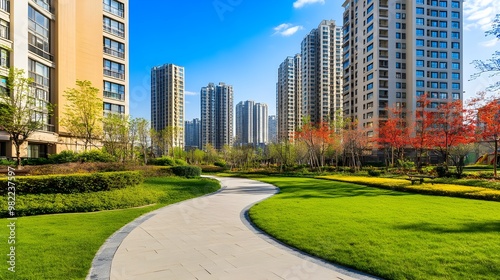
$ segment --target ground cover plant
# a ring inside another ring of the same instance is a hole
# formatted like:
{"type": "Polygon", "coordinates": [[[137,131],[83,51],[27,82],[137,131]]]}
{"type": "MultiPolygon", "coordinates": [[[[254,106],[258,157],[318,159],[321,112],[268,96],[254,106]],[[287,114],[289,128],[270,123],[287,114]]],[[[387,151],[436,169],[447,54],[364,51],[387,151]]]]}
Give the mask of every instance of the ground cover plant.
{"type": "Polygon", "coordinates": [[[369,187],[350,183],[307,178],[260,177],[260,180],[277,185],[281,190],[279,194],[258,204],[250,209],[250,217],[257,226],[278,239],[294,247],[327,260],[347,266],[388,279],[496,279],[500,273],[500,204],[496,202],[408,193],[369,187]]]}
{"type": "MultiPolygon", "coordinates": [[[[141,186],[144,191],[156,193],[154,200],[147,202],[156,204],[140,208],[136,208],[88,213],[83,213],[48,215],[25,217],[18,218],[16,222],[16,274],[7,271],[8,266],[5,261],[0,272],[0,279],[85,279],[95,254],[100,247],[109,236],[126,224],[143,214],[170,204],[216,191],[220,186],[217,181],[208,179],[186,179],[174,177],[159,177],[155,178],[148,178],[141,186]]],[[[5,219],[0,219],[3,225],[0,230],[0,235],[5,237],[9,236],[8,227],[9,221],[5,219]]],[[[0,246],[0,252],[5,252],[3,259],[6,261],[10,246],[5,239],[0,246]]],[[[115,200],[120,198],[115,196],[115,200]]]]}

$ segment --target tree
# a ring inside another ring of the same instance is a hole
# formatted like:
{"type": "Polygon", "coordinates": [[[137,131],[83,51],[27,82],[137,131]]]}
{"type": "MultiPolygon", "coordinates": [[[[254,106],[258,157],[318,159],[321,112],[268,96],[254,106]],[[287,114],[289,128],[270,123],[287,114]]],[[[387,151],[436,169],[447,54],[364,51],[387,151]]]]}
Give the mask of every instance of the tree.
{"type": "Polygon", "coordinates": [[[462,176],[465,164],[465,159],[468,154],[476,149],[476,145],[474,143],[470,142],[466,144],[462,143],[450,147],[449,151],[449,155],[451,160],[456,167],[457,177],[460,178],[462,176]]]}
{"type": "Polygon", "coordinates": [[[92,86],[91,82],[86,80],[77,80],[76,83],[77,88],[71,88],[65,91],[63,96],[67,99],[68,103],[66,105],[64,114],[60,121],[61,125],[65,127],[69,133],[73,136],[84,140],[84,147],[86,151],[95,141],[101,139],[103,128],[102,119],[103,121],[102,100],[99,96],[99,89],[92,86]]]}
{"type": "Polygon", "coordinates": [[[124,162],[126,159],[128,151],[129,139],[129,124],[128,117],[116,114],[107,114],[103,120],[103,145],[107,152],[113,156],[121,162],[124,162]]]}
{"type": "MultiPolygon", "coordinates": [[[[489,76],[492,77],[500,74],[500,51],[496,51],[491,58],[484,61],[482,60],[474,60],[472,63],[479,72],[476,73],[471,76],[472,80],[477,78],[486,73],[489,73],[489,76]]],[[[485,32],[485,35],[488,36],[492,35],[493,36],[500,40],[500,14],[497,14],[493,22],[491,29],[485,32]]],[[[489,91],[493,91],[499,89],[500,89],[500,82],[496,82],[496,83],[490,86],[485,90],[489,91]]]]}
{"type": "Polygon", "coordinates": [[[497,177],[498,155],[498,146],[500,139],[500,122],[498,121],[500,117],[500,97],[497,95],[487,96],[485,92],[480,92],[478,96],[472,99],[471,102],[475,112],[477,112],[476,125],[478,140],[490,143],[493,143],[494,149],[494,176],[497,177]]]}
{"type": "Polygon", "coordinates": [[[142,155],[144,162],[144,164],[147,164],[148,160],[148,153],[149,155],[148,148],[149,147],[151,140],[151,131],[149,127],[150,125],[149,123],[146,119],[142,118],[137,118],[139,119],[134,119],[134,123],[136,123],[137,129],[137,138],[140,154],[142,155]]]}
{"type": "Polygon", "coordinates": [[[381,147],[385,148],[390,149],[391,162],[391,166],[394,166],[394,161],[396,152],[398,154],[400,159],[402,159],[404,152],[404,148],[408,145],[409,141],[409,133],[403,113],[402,108],[393,107],[389,112],[389,116],[387,121],[382,123],[379,128],[377,141],[381,147]]]}
{"type": "Polygon", "coordinates": [[[418,97],[417,102],[417,110],[415,113],[415,121],[416,119],[414,130],[412,134],[414,135],[410,140],[411,146],[415,149],[417,169],[421,171],[422,163],[422,158],[424,154],[430,147],[431,140],[432,136],[431,128],[432,124],[432,112],[425,109],[429,107],[430,102],[425,94],[418,97]]]}
{"type": "Polygon", "coordinates": [[[10,68],[7,83],[7,89],[3,88],[0,92],[0,129],[8,133],[15,147],[16,153],[16,165],[20,166],[21,157],[20,156],[20,148],[34,132],[43,128],[45,124],[44,117],[40,117],[40,111],[42,111],[42,116],[45,115],[47,120],[52,113],[52,106],[46,102],[46,109],[37,105],[37,101],[31,92],[31,85],[34,81],[30,78],[26,78],[23,70],[10,68]]]}
{"type": "Polygon", "coordinates": [[[455,100],[457,101],[447,103],[438,107],[438,111],[431,116],[433,116],[432,125],[430,128],[432,135],[430,138],[430,144],[440,155],[446,170],[448,170],[448,166],[449,152],[452,147],[462,144],[467,144],[471,142],[473,138],[474,129],[470,122],[467,114],[467,110],[464,109],[461,100],[455,100]]]}

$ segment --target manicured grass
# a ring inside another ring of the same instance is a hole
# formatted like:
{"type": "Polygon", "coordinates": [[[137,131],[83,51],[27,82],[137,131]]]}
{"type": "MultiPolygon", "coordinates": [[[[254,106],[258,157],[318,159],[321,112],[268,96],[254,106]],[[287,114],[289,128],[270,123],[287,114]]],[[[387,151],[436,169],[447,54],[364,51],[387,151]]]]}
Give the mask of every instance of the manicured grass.
{"type": "Polygon", "coordinates": [[[6,262],[9,249],[7,242],[8,230],[7,226],[9,222],[5,219],[1,219],[0,234],[3,238],[0,247],[0,254],[4,256],[0,272],[0,279],[85,279],[95,254],[107,238],[123,226],[143,214],[170,204],[216,191],[220,186],[217,181],[206,179],[185,179],[169,177],[147,179],[143,187],[159,193],[158,204],[141,208],[87,213],[64,214],[24,217],[19,218],[16,223],[16,273],[12,273],[7,270],[8,266],[6,262]]]}
{"type": "Polygon", "coordinates": [[[268,177],[260,179],[278,186],[282,190],[279,194],[258,204],[250,209],[250,217],[259,227],[283,242],[324,259],[388,279],[497,279],[500,274],[500,203],[487,201],[414,194],[374,188],[348,183],[307,178],[283,178],[268,177]]]}

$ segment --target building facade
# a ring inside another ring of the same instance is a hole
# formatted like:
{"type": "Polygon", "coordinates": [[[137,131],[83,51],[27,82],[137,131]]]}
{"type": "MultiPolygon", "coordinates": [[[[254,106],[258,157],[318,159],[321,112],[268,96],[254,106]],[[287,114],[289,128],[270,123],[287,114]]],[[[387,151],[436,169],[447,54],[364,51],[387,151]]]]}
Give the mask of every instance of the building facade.
{"type": "Polygon", "coordinates": [[[271,143],[276,143],[278,140],[278,125],[277,116],[275,115],[270,115],[268,118],[268,142],[271,143]]]}
{"type": "Polygon", "coordinates": [[[398,0],[362,1],[346,0],[343,5],[345,10],[343,16],[343,41],[344,57],[343,62],[344,84],[344,115],[356,121],[359,129],[364,129],[367,137],[375,137],[379,127],[388,118],[390,109],[395,108],[401,109],[409,127],[415,127],[417,107],[421,104],[416,99],[425,94],[430,102],[428,110],[432,110],[443,104],[456,100],[462,100],[463,84],[463,54],[462,47],[463,9],[461,0],[446,1],[442,0],[422,0],[408,1],[398,0]]]}
{"type": "Polygon", "coordinates": [[[168,136],[172,142],[174,147],[179,147],[184,148],[184,83],[185,79],[183,67],[172,64],[166,64],[161,66],[153,67],[151,71],[151,122],[152,128],[156,131],[160,131],[166,129],[169,131],[168,136]]]}
{"type": "Polygon", "coordinates": [[[202,147],[205,148],[207,144],[210,144],[217,149],[220,150],[226,145],[233,146],[233,102],[234,94],[232,86],[221,82],[218,86],[213,83],[209,83],[207,87],[203,87],[200,92],[201,110],[201,139],[202,147]]]}
{"type": "Polygon", "coordinates": [[[278,76],[276,100],[277,104],[277,129],[278,139],[288,141],[293,140],[295,131],[300,125],[302,121],[302,103],[301,56],[302,55],[298,54],[293,57],[287,57],[280,65],[278,69],[278,76]]]}
{"type": "Polygon", "coordinates": [[[185,124],[185,150],[197,149],[201,149],[202,148],[201,143],[201,123],[200,119],[196,118],[191,121],[186,121],[185,124]]]}
{"type": "Polygon", "coordinates": [[[247,145],[260,146],[265,146],[268,142],[268,108],[266,103],[256,103],[251,100],[239,102],[236,106],[236,129],[235,144],[239,146],[247,145]]]}
{"type": "MultiPolygon", "coordinates": [[[[128,114],[129,93],[128,84],[128,64],[129,58],[128,45],[128,0],[88,0],[84,1],[62,0],[0,0],[0,80],[5,86],[8,68],[16,68],[24,70],[26,75],[34,80],[31,89],[39,107],[35,109],[37,116],[46,123],[41,130],[32,135],[21,149],[21,157],[33,158],[42,157],[65,150],[80,151],[83,147],[83,142],[70,136],[58,121],[64,117],[67,102],[64,96],[64,90],[76,87],[76,80],[87,80],[100,90],[104,111],[128,114]],[[48,103],[55,105],[53,114],[49,115],[46,108],[48,103]]],[[[0,131],[0,157],[13,157],[14,150],[7,134],[0,131]]]]}
{"type": "Polygon", "coordinates": [[[335,120],[337,116],[336,112],[342,109],[342,45],[342,27],[337,25],[335,21],[331,20],[323,20],[316,29],[313,29],[303,40],[301,44],[301,65],[302,85],[301,89],[302,93],[302,115],[312,123],[316,124],[322,122],[331,122],[335,120]]]}

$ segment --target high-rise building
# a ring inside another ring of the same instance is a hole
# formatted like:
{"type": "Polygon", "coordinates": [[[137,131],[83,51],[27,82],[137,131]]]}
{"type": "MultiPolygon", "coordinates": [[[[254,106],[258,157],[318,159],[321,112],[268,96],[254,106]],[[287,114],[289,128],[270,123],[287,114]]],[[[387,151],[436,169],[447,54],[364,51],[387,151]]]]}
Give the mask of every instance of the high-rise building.
{"type": "Polygon", "coordinates": [[[241,101],[236,106],[236,145],[246,145],[263,146],[268,143],[268,108],[266,103],[256,103],[253,101],[241,101]]]}
{"type": "Polygon", "coordinates": [[[208,86],[201,89],[201,140],[203,149],[208,144],[210,144],[220,151],[225,145],[233,146],[233,87],[222,82],[217,85],[213,83],[209,83],[208,86]]]}
{"type": "Polygon", "coordinates": [[[239,146],[243,145],[254,144],[254,111],[255,101],[243,101],[239,102],[236,106],[236,127],[235,144],[239,146]]]}
{"type": "Polygon", "coordinates": [[[268,142],[272,143],[276,143],[278,140],[278,123],[276,115],[270,115],[268,118],[268,142]]]}
{"type": "Polygon", "coordinates": [[[419,96],[426,94],[430,103],[428,110],[432,110],[442,104],[463,98],[463,62],[462,47],[463,9],[461,0],[443,1],[430,1],[418,0],[412,1],[396,0],[364,1],[346,0],[343,5],[345,9],[343,16],[344,58],[343,62],[344,82],[344,116],[357,120],[359,129],[365,129],[367,137],[375,137],[379,126],[388,118],[390,109],[397,108],[403,111],[408,126],[413,127],[419,124],[415,122],[419,96]]]}
{"type": "Polygon", "coordinates": [[[255,103],[254,108],[253,121],[254,139],[253,141],[254,145],[262,147],[268,144],[268,108],[267,104],[263,103],[255,103]]]}
{"type": "Polygon", "coordinates": [[[278,71],[277,94],[277,120],[278,124],[277,131],[279,140],[285,140],[289,141],[294,139],[294,133],[300,125],[302,121],[302,94],[301,90],[302,86],[301,77],[301,57],[299,53],[293,57],[287,57],[284,62],[280,64],[278,71]]]}
{"type": "MultiPolygon", "coordinates": [[[[9,67],[23,69],[34,81],[31,87],[40,107],[36,108],[37,114],[45,123],[44,127],[29,138],[26,144],[21,149],[21,157],[38,158],[67,149],[77,151],[83,147],[83,142],[70,136],[58,121],[64,117],[67,102],[63,91],[76,87],[76,80],[87,80],[102,93],[104,112],[128,114],[129,93],[128,84],[128,62],[129,58],[128,43],[128,0],[87,0],[83,1],[65,0],[52,1],[44,0],[0,0],[0,82],[5,86],[9,67]],[[53,115],[49,116],[46,103],[55,105],[53,115]]],[[[13,157],[14,150],[6,133],[0,131],[0,157],[13,157]]]]}
{"type": "Polygon", "coordinates": [[[183,67],[172,64],[166,64],[161,66],[153,67],[151,71],[151,122],[153,130],[160,131],[166,129],[169,131],[168,136],[172,138],[173,147],[179,147],[184,148],[184,85],[185,73],[183,67]]]}
{"type": "Polygon", "coordinates": [[[316,29],[313,29],[303,40],[301,44],[302,104],[302,113],[303,117],[308,118],[311,123],[330,122],[336,119],[337,115],[336,112],[342,109],[342,104],[342,27],[336,25],[335,21],[331,20],[323,20],[316,29]]]}
{"type": "Polygon", "coordinates": [[[196,118],[191,121],[186,121],[185,124],[185,148],[186,150],[195,149],[201,149],[201,124],[200,119],[196,118]]]}

